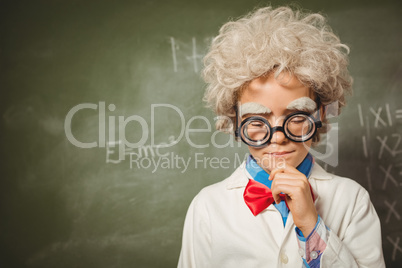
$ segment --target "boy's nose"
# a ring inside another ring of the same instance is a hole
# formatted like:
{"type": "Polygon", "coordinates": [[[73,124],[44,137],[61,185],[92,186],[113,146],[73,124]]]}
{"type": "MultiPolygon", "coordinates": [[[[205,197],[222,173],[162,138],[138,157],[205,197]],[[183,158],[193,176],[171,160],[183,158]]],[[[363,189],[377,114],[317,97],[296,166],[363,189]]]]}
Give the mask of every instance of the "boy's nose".
{"type": "Polygon", "coordinates": [[[279,144],[283,143],[287,141],[287,139],[283,131],[284,131],[282,127],[275,127],[271,130],[273,131],[271,141],[269,142],[279,144]]]}

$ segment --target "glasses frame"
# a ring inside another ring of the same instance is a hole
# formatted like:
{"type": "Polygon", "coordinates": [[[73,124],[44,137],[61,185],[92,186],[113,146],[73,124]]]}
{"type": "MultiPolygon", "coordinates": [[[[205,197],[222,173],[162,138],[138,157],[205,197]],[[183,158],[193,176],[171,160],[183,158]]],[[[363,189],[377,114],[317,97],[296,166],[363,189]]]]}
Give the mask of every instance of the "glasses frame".
{"type": "Polygon", "coordinates": [[[313,138],[317,132],[318,128],[322,127],[322,123],[320,119],[320,107],[318,107],[317,111],[317,117],[313,116],[313,113],[306,112],[304,111],[300,111],[294,112],[286,116],[283,122],[282,126],[277,126],[271,127],[271,125],[265,117],[259,116],[252,116],[245,119],[241,121],[239,126],[238,113],[236,108],[236,124],[235,137],[237,138],[240,136],[241,139],[246,145],[257,148],[264,147],[271,141],[272,137],[275,132],[280,131],[284,134],[286,138],[294,142],[299,142],[297,143],[305,142],[313,138]],[[314,125],[313,133],[308,139],[302,140],[296,140],[287,134],[285,130],[285,126],[288,120],[295,115],[304,115],[311,119],[314,125]],[[252,144],[245,140],[241,134],[242,129],[244,125],[253,120],[259,120],[263,122],[269,129],[269,136],[266,140],[268,133],[260,141],[266,141],[260,144],[252,144]]]}

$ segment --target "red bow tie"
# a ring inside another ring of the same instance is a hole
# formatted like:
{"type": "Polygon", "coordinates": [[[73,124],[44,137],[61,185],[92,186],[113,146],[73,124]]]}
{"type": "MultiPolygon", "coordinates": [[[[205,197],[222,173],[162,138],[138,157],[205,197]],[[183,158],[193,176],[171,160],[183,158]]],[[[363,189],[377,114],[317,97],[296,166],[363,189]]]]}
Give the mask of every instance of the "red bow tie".
{"type": "MultiPolygon", "coordinates": [[[[254,216],[258,215],[261,212],[273,203],[274,199],[270,188],[263,184],[252,179],[250,179],[245,189],[243,196],[246,204],[250,209],[254,216]]],[[[280,194],[281,200],[285,201],[287,207],[289,208],[286,201],[286,194],[280,194]]],[[[315,202],[315,198],[312,190],[311,185],[309,185],[313,200],[315,202]]]]}

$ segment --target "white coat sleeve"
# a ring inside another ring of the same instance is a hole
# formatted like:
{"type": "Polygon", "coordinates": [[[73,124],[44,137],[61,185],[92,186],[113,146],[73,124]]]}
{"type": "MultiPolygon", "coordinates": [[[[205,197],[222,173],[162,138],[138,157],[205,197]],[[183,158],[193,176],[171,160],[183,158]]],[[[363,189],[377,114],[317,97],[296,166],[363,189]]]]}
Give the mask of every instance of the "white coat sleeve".
{"type": "Polygon", "coordinates": [[[329,267],[333,268],[340,267],[380,268],[385,267],[382,248],[380,221],[367,193],[366,191],[357,202],[353,213],[348,225],[342,240],[331,230],[326,248],[321,259],[321,267],[324,268],[329,267]]]}
{"type": "Polygon", "coordinates": [[[208,213],[206,208],[199,203],[199,196],[196,196],[190,205],[186,217],[183,230],[182,246],[179,259],[178,268],[206,268],[211,267],[210,263],[211,259],[211,247],[210,224],[208,213]]]}

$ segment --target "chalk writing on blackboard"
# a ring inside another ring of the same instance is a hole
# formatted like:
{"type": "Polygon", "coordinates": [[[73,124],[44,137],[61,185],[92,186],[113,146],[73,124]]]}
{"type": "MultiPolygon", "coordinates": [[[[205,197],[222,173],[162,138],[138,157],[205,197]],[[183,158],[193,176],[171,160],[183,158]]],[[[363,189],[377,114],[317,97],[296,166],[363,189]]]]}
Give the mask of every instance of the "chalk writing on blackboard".
{"type": "MultiPolygon", "coordinates": [[[[368,112],[369,110],[370,114],[374,117],[374,124],[373,124],[375,128],[391,126],[393,126],[394,122],[392,118],[392,109],[391,109],[389,104],[387,103],[383,106],[385,107],[381,106],[377,108],[369,107],[368,112]]],[[[358,110],[360,125],[363,127],[365,124],[363,114],[362,105],[358,103],[358,110]]],[[[395,109],[394,111],[395,115],[395,119],[402,119],[402,109],[395,109]]]]}
{"type": "MultiPolygon", "coordinates": [[[[200,53],[199,44],[194,36],[191,39],[191,44],[188,42],[183,42],[178,40],[173,37],[170,37],[170,44],[171,48],[172,56],[173,71],[177,73],[179,69],[179,64],[190,63],[194,72],[197,73],[199,72],[202,60],[204,58],[205,54],[200,53]]],[[[203,44],[210,42],[211,38],[205,38],[203,44]]]]}
{"type": "MultiPolygon", "coordinates": [[[[187,154],[181,155],[171,151],[164,151],[162,154],[158,149],[166,149],[166,143],[156,145],[149,145],[133,148],[128,147],[124,150],[124,154],[129,156],[128,160],[130,169],[140,170],[141,169],[150,171],[152,174],[160,170],[172,169],[185,173],[191,165],[195,170],[199,168],[208,169],[221,169],[236,168],[247,159],[248,154],[245,155],[236,153],[231,157],[211,157],[201,152],[191,155],[187,154]]],[[[126,158],[119,158],[119,153],[115,151],[114,147],[118,148],[117,144],[123,144],[122,140],[114,143],[116,144],[107,143],[106,150],[106,163],[119,164],[126,160],[126,158]]],[[[285,162],[279,160],[275,165],[280,167],[285,162]]],[[[175,139],[172,135],[169,142],[175,139]]]]}
{"type": "Polygon", "coordinates": [[[402,109],[397,109],[399,110],[395,110],[395,115],[396,119],[402,119],[402,109]]]}
{"type": "Polygon", "coordinates": [[[387,135],[382,138],[379,136],[376,137],[376,138],[381,144],[381,149],[380,147],[378,158],[381,159],[384,149],[386,149],[394,158],[397,154],[401,154],[402,152],[402,148],[401,150],[397,150],[398,146],[399,147],[401,139],[401,134],[397,133],[395,133],[390,136],[392,137],[394,142],[392,146],[392,149],[387,143],[388,137],[387,135]]]}
{"type": "Polygon", "coordinates": [[[383,184],[382,189],[386,189],[388,178],[397,188],[399,185],[399,184],[396,179],[392,176],[391,172],[393,165],[392,164],[388,165],[387,169],[386,169],[381,165],[379,166],[380,170],[382,170],[383,171],[385,175],[383,184]]]}
{"type": "MultiPolygon", "coordinates": [[[[402,134],[395,130],[402,122],[402,109],[394,109],[388,102],[384,104],[372,107],[367,105],[359,104],[357,106],[358,118],[360,127],[365,131],[361,138],[361,142],[364,156],[367,160],[368,165],[365,168],[366,177],[369,191],[373,191],[375,186],[372,183],[372,174],[374,170],[380,174],[381,184],[381,191],[388,192],[389,190],[398,189],[402,184],[399,179],[402,174],[402,165],[401,161],[402,149],[402,134]],[[379,162],[375,167],[372,165],[373,161],[379,162]]],[[[399,222],[402,220],[400,207],[397,199],[387,194],[388,199],[383,201],[386,213],[383,219],[384,223],[389,226],[393,225],[394,221],[399,222]]],[[[392,244],[393,248],[392,255],[392,261],[396,260],[398,253],[402,253],[402,249],[400,245],[400,237],[393,235],[386,235],[387,241],[392,244]]]]}
{"type": "MultiPolygon", "coordinates": [[[[168,144],[174,143],[175,137],[170,135],[168,138],[168,143],[166,143],[143,145],[135,148],[126,146],[123,147],[123,151],[124,155],[132,157],[134,155],[139,158],[146,157],[153,157],[157,156],[160,157],[164,157],[169,153],[161,153],[160,149],[164,148],[168,144]]],[[[119,140],[117,141],[110,141],[106,143],[106,163],[111,163],[116,164],[120,163],[125,160],[125,157],[121,157],[121,153],[119,151],[124,141],[119,140]]]]}
{"type": "Polygon", "coordinates": [[[389,223],[391,216],[394,215],[399,221],[401,218],[400,214],[396,211],[395,207],[397,203],[395,200],[391,205],[386,199],[384,202],[385,204],[389,209],[386,220],[386,223],[389,223]]]}
{"type": "Polygon", "coordinates": [[[397,252],[398,251],[402,253],[402,249],[400,246],[399,248],[399,243],[400,239],[398,235],[398,237],[396,237],[395,241],[389,236],[387,236],[387,239],[393,246],[392,260],[395,261],[397,252]]]}
{"type": "Polygon", "coordinates": [[[176,49],[179,49],[176,46],[175,39],[172,37],[170,37],[171,48],[172,52],[173,68],[174,72],[177,72],[177,62],[176,49]]]}
{"type": "MultiPolygon", "coordinates": [[[[365,158],[369,158],[370,152],[369,147],[371,135],[370,126],[374,127],[376,129],[391,127],[395,124],[392,114],[392,110],[387,102],[385,105],[377,108],[370,107],[366,110],[368,111],[366,117],[363,116],[364,114],[361,103],[357,106],[359,117],[360,126],[365,128],[366,134],[362,136],[362,140],[363,152],[365,158]],[[371,126],[369,117],[373,120],[371,126]]],[[[375,138],[380,146],[378,153],[378,159],[380,159],[386,154],[390,154],[394,159],[397,155],[402,154],[402,150],[401,146],[402,135],[398,133],[389,134],[389,132],[385,135],[376,135],[375,138]]],[[[399,110],[394,110],[395,115],[395,119],[402,119],[402,109],[397,109],[399,110]]],[[[395,123],[399,123],[398,121],[395,123]]]]}

